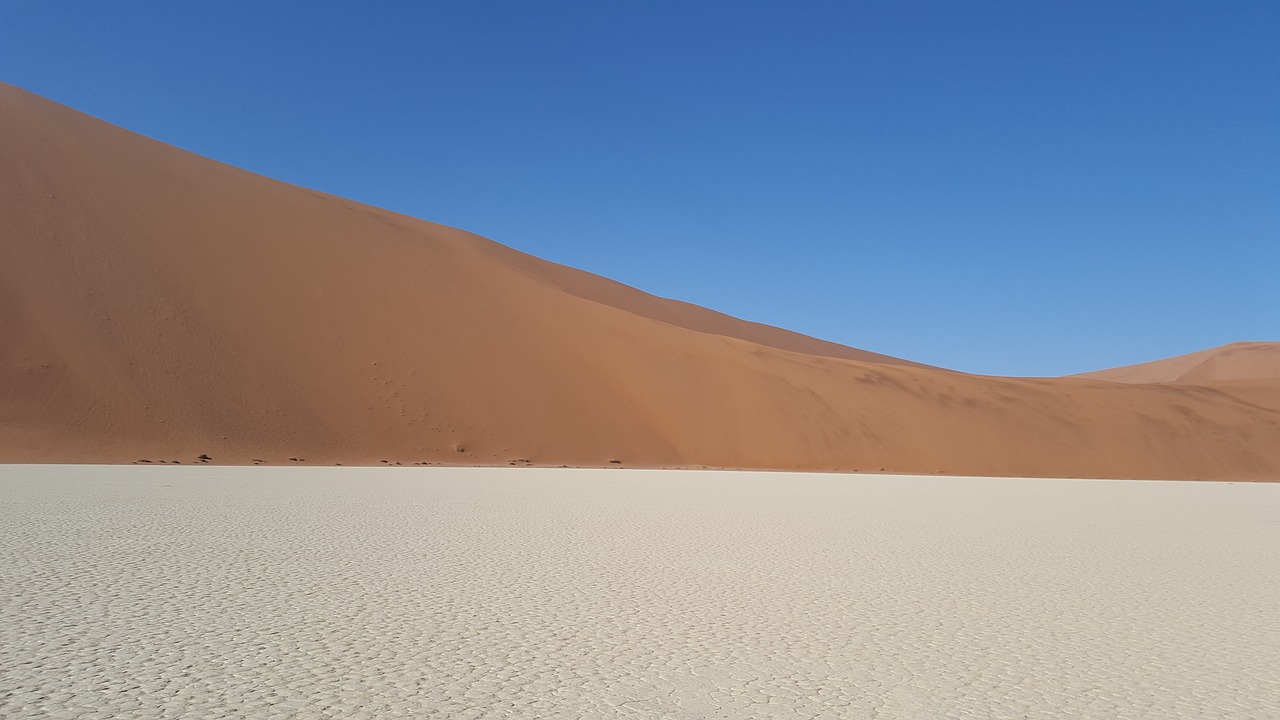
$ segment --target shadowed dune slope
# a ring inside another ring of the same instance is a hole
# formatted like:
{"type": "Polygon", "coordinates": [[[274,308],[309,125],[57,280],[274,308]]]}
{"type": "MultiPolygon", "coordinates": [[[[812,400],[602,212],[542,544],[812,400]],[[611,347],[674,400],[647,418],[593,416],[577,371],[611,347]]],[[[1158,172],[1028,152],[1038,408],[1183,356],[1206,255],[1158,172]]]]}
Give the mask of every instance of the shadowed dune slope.
{"type": "Polygon", "coordinates": [[[1007,379],[948,372],[829,343],[675,302],[521,254],[474,235],[271,180],[139,136],[7,85],[0,90],[0,462],[190,461],[203,452],[218,462],[394,463],[539,464],[665,466],[870,470],[996,475],[1280,479],[1280,384],[1266,379],[1204,386],[1126,385],[1082,379],[1007,379]]]}
{"type": "Polygon", "coordinates": [[[1081,374],[1077,377],[1128,383],[1164,383],[1205,384],[1223,381],[1256,380],[1280,381],[1280,342],[1239,342],[1188,354],[1154,361],[1081,374]]]}

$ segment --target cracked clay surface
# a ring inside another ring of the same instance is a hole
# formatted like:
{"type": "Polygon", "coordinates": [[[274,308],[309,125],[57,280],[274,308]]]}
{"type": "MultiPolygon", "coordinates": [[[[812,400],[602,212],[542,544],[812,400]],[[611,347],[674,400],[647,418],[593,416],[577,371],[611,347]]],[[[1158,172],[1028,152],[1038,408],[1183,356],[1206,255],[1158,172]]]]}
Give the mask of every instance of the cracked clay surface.
{"type": "Polygon", "coordinates": [[[0,718],[33,718],[919,718],[1280,719],[1280,485],[605,470],[0,466],[0,718]]]}

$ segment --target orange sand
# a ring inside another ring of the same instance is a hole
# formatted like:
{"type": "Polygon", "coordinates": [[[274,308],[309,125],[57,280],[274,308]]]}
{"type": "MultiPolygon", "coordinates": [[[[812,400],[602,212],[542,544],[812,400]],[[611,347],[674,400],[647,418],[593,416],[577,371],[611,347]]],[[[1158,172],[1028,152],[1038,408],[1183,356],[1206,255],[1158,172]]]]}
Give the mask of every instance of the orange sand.
{"type": "Polygon", "coordinates": [[[683,466],[1004,475],[1280,480],[1280,382],[1275,375],[1212,385],[1121,384],[1090,379],[1017,379],[974,376],[931,368],[727,317],[525,255],[471,234],[261,177],[142,137],[10,86],[0,89],[0,462],[192,461],[203,452],[216,462],[403,463],[683,466]]]}

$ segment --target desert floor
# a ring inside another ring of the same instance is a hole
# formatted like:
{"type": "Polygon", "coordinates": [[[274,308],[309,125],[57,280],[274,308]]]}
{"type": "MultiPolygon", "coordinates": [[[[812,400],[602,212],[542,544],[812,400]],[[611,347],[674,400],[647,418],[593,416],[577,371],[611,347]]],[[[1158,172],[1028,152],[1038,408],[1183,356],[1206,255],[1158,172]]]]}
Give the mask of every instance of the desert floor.
{"type": "Polygon", "coordinates": [[[892,718],[1280,718],[1280,484],[1185,483],[671,471],[393,468],[0,466],[0,717],[7,718],[892,718]]]}

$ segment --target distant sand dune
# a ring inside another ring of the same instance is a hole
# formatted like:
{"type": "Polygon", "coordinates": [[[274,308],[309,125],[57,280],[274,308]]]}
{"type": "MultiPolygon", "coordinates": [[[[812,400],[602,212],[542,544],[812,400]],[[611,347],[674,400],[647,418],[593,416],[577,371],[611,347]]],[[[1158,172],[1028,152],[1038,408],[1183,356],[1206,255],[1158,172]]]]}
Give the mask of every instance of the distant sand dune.
{"type": "Polygon", "coordinates": [[[1212,386],[1126,385],[1087,379],[1016,379],[969,376],[829,343],[646,294],[598,277],[529,257],[475,235],[271,180],[150,140],[10,86],[0,89],[0,460],[24,462],[192,461],[206,453],[214,463],[415,463],[688,466],[1042,476],[1280,480],[1280,380],[1266,378],[1212,386]]]}
{"type": "Polygon", "coordinates": [[[1082,374],[1078,377],[1129,383],[1168,383],[1203,384],[1221,381],[1254,380],[1280,381],[1280,342],[1239,342],[1184,355],[1149,362],[1082,374]]]}

